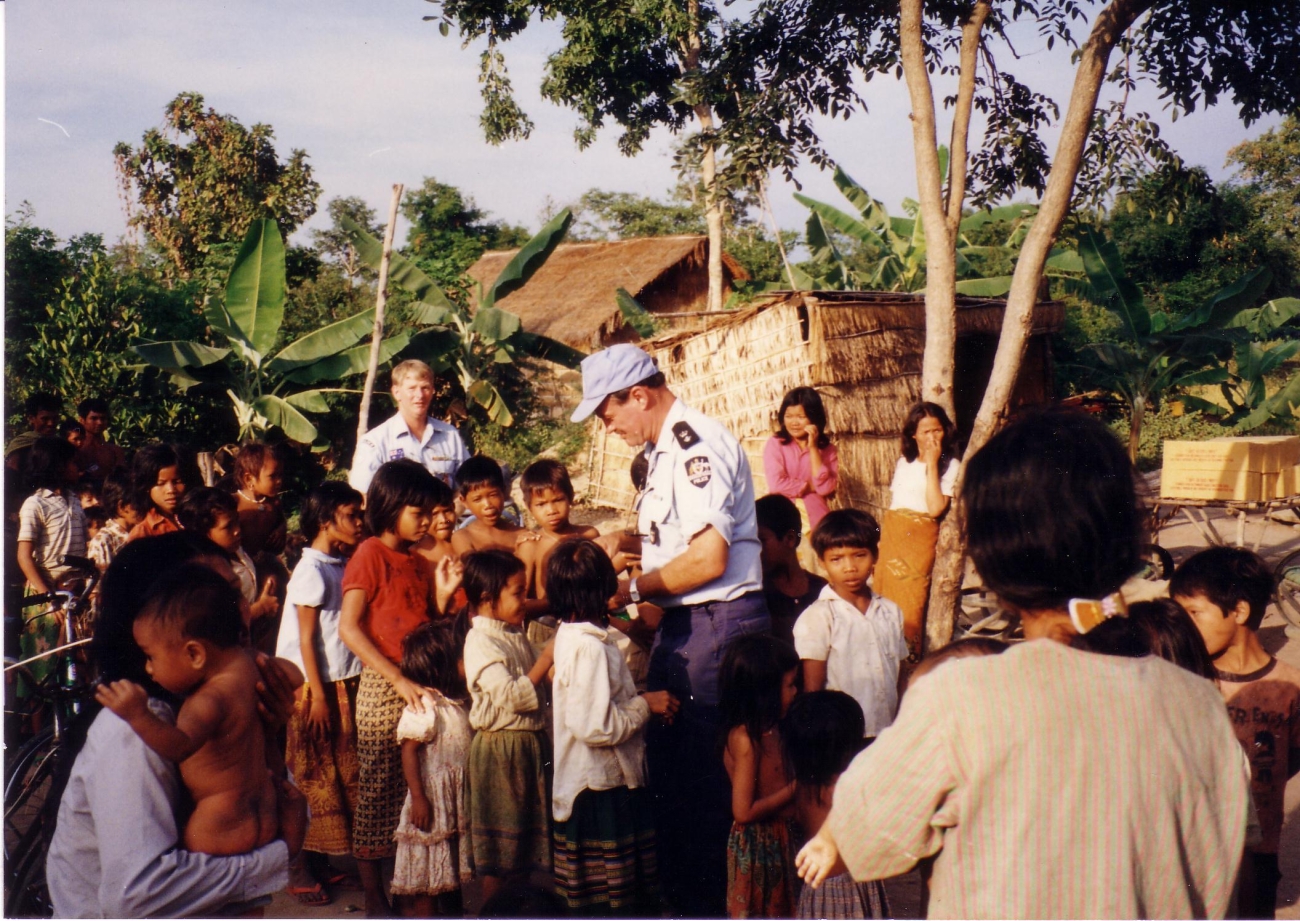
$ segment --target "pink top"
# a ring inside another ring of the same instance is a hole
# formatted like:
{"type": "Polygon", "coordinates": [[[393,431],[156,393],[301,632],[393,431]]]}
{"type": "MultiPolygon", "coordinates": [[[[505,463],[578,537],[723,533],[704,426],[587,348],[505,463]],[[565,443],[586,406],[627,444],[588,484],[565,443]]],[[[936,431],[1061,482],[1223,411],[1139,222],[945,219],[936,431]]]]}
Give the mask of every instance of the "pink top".
{"type": "Polygon", "coordinates": [[[833,444],[821,450],[823,461],[822,469],[815,479],[812,478],[809,452],[794,441],[784,445],[777,436],[772,436],[764,447],[764,468],[769,492],[781,494],[793,500],[802,499],[812,528],[829,512],[825,498],[836,491],[838,479],[838,455],[833,444]],[[813,491],[806,491],[811,479],[813,491]]]}

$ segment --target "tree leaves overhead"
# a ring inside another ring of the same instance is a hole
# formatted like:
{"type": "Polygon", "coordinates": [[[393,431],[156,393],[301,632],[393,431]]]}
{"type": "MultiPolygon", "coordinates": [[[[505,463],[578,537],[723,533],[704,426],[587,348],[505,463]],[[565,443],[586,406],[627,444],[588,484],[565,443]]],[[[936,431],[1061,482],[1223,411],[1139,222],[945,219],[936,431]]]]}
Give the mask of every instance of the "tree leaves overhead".
{"type": "Polygon", "coordinates": [[[181,93],[165,106],[164,129],[147,130],[138,149],[121,142],[113,148],[117,174],[129,203],[130,225],[141,229],[166,260],[163,271],[173,278],[190,279],[214,245],[242,238],[253,219],[272,218],[288,234],[313,214],[320,190],[303,150],[292,150],[287,161],[281,161],[273,145],[274,135],[270,125],[257,124],[248,129],[233,117],[205,107],[200,93],[181,93]]]}

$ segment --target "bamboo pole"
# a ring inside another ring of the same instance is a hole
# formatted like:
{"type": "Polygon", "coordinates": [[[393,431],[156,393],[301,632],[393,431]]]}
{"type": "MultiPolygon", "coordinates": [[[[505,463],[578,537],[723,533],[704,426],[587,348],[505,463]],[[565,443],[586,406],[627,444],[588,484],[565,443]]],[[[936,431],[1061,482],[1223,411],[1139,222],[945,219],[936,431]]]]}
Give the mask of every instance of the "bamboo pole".
{"type": "Polygon", "coordinates": [[[367,372],[358,417],[358,442],[369,432],[369,409],[377,373],[383,333],[389,268],[393,246],[397,214],[404,188],[403,183],[394,184],[388,222],[385,231],[379,275],[375,317],[367,372]]]}

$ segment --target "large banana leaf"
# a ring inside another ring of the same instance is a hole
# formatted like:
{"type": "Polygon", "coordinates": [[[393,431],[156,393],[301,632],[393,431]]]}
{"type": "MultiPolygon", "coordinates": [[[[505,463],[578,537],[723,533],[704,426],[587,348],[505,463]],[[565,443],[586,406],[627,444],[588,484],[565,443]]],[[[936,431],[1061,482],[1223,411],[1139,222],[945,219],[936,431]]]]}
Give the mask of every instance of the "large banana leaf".
{"type": "MultiPolygon", "coordinates": [[[[367,372],[369,363],[370,343],[365,343],[335,354],[327,356],[311,364],[291,370],[284,375],[284,381],[303,384],[313,384],[323,381],[338,380],[349,375],[367,372]]],[[[382,340],[379,358],[380,363],[386,362],[394,355],[406,348],[410,341],[410,334],[402,333],[382,340]]]]}
{"type": "Polygon", "coordinates": [[[568,368],[575,369],[579,367],[586,354],[559,341],[542,335],[521,331],[511,341],[522,353],[552,362],[568,368]]]}
{"type": "Polygon", "coordinates": [[[491,306],[481,306],[476,312],[469,328],[487,343],[502,343],[520,331],[522,324],[520,318],[511,312],[491,306]]]}
{"type": "Polygon", "coordinates": [[[373,332],[375,309],[371,308],[353,316],[327,325],[304,336],[287,346],[269,361],[266,366],[268,373],[281,373],[307,365],[351,347],[373,332]]]}
{"type": "Polygon", "coordinates": [[[550,221],[532,238],[525,244],[503,269],[484,296],[480,304],[480,309],[493,307],[497,301],[523,286],[534,273],[546,260],[563,239],[572,221],[572,211],[567,208],[550,221]]]}
{"type": "Polygon", "coordinates": [[[990,223],[997,222],[1013,222],[1036,214],[1038,210],[1038,205],[1030,204],[1012,204],[989,209],[981,209],[962,219],[959,225],[960,232],[969,232],[990,223]]]}
{"type": "Polygon", "coordinates": [[[956,294],[980,297],[1003,297],[1009,292],[1012,281],[1012,276],[998,276],[1000,277],[969,279],[956,282],[956,294]]]}
{"type": "Polygon", "coordinates": [[[623,287],[616,289],[615,298],[621,314],[625,322],[643,339],[650,339],[656,334],[656,328],[652,316],[623,287]]]}
{"type": "Polygon", "coordinates": [[[466,390],[467,396],[483,407],[492,421],[504,427],[510,427],[514,421],[514,417],[504,398],[489,381],[480,378],[472,382],[466,390]]]}
{"type": "Polygon", "coordinates": [[[1046,260],[1045,267],[1047,274],[1062,273],[1078,274],[1084,271],[1083,261],[1078,252],[1066,249],[1054,249],[1046,260]]]}
{"type": "Polygon", "coordinates": [[[142,357],[151,365],[170,371],[186,368],[206,367],[220,361],[230,354],[231,349],[215,348],[196,342],[174,340],[161,342],[139,342],[131,346],[131,350],[142,357]]]}
{"type": "Polygon", "coordinates": [[[1300,298],[1287,297],[1271,300],[1261,307],[1241,311],[1226,324],[1225,328],[1242,328],[1256,336],[1267,336],[1300,314],[1300,298]]]}
{"type": "Polygon", "coordinates": [[[888,249],[886,242],[867,224],[826,203],[815,200],[796,192],[795,199],[813,211],[826,225],[862,243],[888,249]]]}
{"type": "MultiPolygon", "coordinates": [[[[454,306],[439,286],[414,264],[394,250],[390,256],[388,281],[414,294],[421,303],[454,311],[454,306]]],[[[358,256],[366,265],[377,270],[382,263],[383,243],[345,214],[340,217],[341,225],[356,249],[358,256]]],[[[420,322],[430,325],[446,321],[418,318],[420,322]]]]}
{"type": "Polygon", "coordinates": [[[286,400],[272,395],[262,395],[251,401],[251,408],[266,419],[269,424],[280,428],[288,438],[294,441],[309,444],[317,438],[317,431],[314,425],[296,408],[286,400]]]}
{"type": "Polygon", "coordinates": [[[1140,290],[1124,273],[1118,250],[1114,243],[1103,238],[1091,230],[1085,230],[1080,241],[1079,252],[1096,301],[1117,315],[1130,338],[1139,339],[1149,336],[1151,328],[1150,316],[1144,304],[1140,290]]]}
{"type": "Polygon", "coordinates": [[[1257,302],[1267,288],[1272,278],[1271,271],[1265,267],[1259,267],[1216,293],[1207,301],[1180,321],[1175,328],[1184,329],[1196,327],[1222,328],[1233,326],[1233,320],[1241,312],[1257,302]]]}
{"type": "Polygon", "coordinates": [[[283,318],[286,285],[284,245],[276,221],[269,219],[260,219],[252,222],[233,266],[226,286],[224,307],[227,314],[259,356],[266,355],[274,346],[283,318]]]}
{"type": "Polygon", "coordinates": [[[318,413],[326,413],[330,411],[330,407],[324,396],[324,390],[314,390],[302,391],[283,397],[284,401],[299,410],[318,413]]]}

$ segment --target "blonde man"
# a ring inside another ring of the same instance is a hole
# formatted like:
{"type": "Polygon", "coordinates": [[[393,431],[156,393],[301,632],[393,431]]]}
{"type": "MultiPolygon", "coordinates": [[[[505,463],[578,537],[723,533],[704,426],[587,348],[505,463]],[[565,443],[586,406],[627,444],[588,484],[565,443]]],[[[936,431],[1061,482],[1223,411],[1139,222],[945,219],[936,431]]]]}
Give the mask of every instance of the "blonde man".
{"type": "Polygon", "coordinates": [[[420,360],[406,360],[394,367],[391,376],[393,397],[399,411],[385,422],[369,431],[358,443],[349,474],[349,484],[364,495],[374,474],[383,463],[404,458],[418,462],[436,477],[451,485],[457,469],[469,456],[461,437],[454,426],[431,417],[428,412],[433,395],[433,375],[429,366],[420,360]]]}

